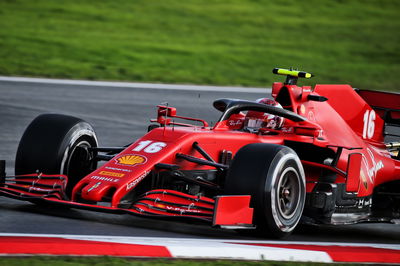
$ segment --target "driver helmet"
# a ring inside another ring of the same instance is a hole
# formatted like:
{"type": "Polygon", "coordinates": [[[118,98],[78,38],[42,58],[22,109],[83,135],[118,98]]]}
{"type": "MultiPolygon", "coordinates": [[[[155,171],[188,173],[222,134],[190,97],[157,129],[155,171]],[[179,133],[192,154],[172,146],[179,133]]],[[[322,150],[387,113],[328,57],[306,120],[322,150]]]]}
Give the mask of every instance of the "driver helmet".
{"type": "MultiPolygon", "coordinates": [[[[254,133],[258,132],[260,128],[279,129],[283,126],[285,120],[283,117],[267,113],[260,112],[256,111],[248,111],[245,118],[244,125],[244,129],[250,132],[254,133]]],[[[274,100],[267,98],[262,98],[255,101],[258,103],[264,104],[284,109],[279,103],[274,100]]]]}

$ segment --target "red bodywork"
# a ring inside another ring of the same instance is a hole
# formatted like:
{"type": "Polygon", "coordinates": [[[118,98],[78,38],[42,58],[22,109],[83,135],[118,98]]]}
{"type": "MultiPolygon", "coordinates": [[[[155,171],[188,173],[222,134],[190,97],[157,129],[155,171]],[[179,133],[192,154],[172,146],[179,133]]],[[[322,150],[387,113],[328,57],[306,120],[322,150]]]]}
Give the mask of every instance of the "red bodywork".
{"type": "MultiPolygon", "coordinates": [[[[234,226],[250,226],[252,222],[252,210],[249,206],[250,196],[224,196],[222,182],[202,180],[221,188],[213,193],[200,196],[175,190],[168,187],[154,185],[161,184],[159,174],[168,170],[165,165],[169,167],[178,166],[180,171],[217,171],[215,166],[196,163],[187,159],[189,157],[204,160],[204,156],[192,146],[195,142],[205,151],[213,161],[222,164],[220,157],[227,152],[233,155],[242,147],[251,143],[271,143],[289,146],[297,152],[304,166],[311,209],[319,208],[317,203],[310,202],[329,191],[319,190],[322,172],[335,176],[335,184],[342,185],[346,189],[340,193],[353,197],[354,203],[350,208],[370,208],[374,189],[379,185],[400,179],[400,160],[388,151],[384,141],[385,120],[386,110],[390,109],[391,119],[400,119],[400,95],[392,93],[357,91],[347,85],[316,85],[315,88],[273,83],[272,95],[285,109],[303,117],[304,121],[293,122],[287,119],[283,128],[276,130],[261,130],[258,134],[242,131],[245,115],[239,112],[217,122],[212,128],[203,120],[177,116],[175,107],[158,106],[157,121],[161,126],[150,131],[96,170],[85,177],[74,187],[70,201],[64,197],[62,188],[66,183],[62,176],[56,183],[49,179],[45,182],[55,187],[46,190],[31,188],[44,181],[35,175],[23,177],[27,184],[12,185],[7,184],[0,189],[3,195],[31,200],[44,200],[76,206],[75,207],[159,217],[186,217],[209,221],[215,225],[234,226]],[[177,118],[201,122],[201,126],[195,126],[173,122],[177,118]],[[135,201],[125,205],[126,195],[133,195],[138,188],[141,194],[134,196],[135,201]]],[[[331,223],[341,223],[332,219],[331,223]]]]}

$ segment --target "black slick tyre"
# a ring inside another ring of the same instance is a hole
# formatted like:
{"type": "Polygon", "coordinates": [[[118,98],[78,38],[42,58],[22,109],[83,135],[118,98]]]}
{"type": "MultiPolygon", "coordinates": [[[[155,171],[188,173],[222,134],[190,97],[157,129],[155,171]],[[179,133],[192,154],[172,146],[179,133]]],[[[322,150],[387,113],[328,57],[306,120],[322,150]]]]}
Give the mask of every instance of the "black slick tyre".
{"type": "Polygon", "coordinates": [[[254,209],[254,222],[257,227],[257,231],[268,237],[283,238],[289,235],[295,228],[300,220],[304,208],[305,198],[305,177],[302,165],[296,153],[288,147],[280,145],[272,144],[255,143],[244,146],[237,152],[227,175],[224,194],[231,195],[251,195],[251,205],[254,209]]]}
{"type": "Polygon", "coordinates": [[[71,193],[73,186],[81,179],[96,168],[97,164],[93,157],[93,153],[89,151],[89,148],[98,146],[97,138],[93,128],[90,124],[78,118],[70,116],[58,114],[43,114],[34,119],[26,129],[20,141],[16,156],[15,171],[15,175],[31,174],[36,172],[40,172],[44,174],[62,174],[68,176],[68,182],[66,192],[68,196],[71,193]]]}

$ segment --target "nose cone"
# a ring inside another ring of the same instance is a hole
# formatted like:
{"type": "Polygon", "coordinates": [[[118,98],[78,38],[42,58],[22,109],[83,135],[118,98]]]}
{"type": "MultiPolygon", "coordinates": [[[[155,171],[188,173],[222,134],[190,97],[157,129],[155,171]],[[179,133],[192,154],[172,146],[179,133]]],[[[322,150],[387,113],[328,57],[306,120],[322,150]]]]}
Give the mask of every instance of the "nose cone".
{"type": "Polygon", "coordinates": [[[104,182],[99,181],[97,182],[92,182],[88,184],[82,189],[81,194],[81,198],[86,200],[93,201],[101,201],[102,199],[107,193],[112,186],[111,185],[104,182]]]}

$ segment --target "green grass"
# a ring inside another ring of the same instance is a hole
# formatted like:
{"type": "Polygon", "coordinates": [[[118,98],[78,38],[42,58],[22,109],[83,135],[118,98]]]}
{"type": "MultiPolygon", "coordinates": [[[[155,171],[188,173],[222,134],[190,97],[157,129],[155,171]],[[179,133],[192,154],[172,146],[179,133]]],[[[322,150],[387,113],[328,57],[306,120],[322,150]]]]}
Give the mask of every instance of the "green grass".
{"type": "Polygon", "coordinates": [[[398,75],[400,71],[400,22],[398,0],[311,0],[307,1],[289,0],[276,1],[264,0],[139,0],[132,1],[78,0],[53,1],[46,0],[0,0],[0,75],[13,75],[105,80],[124,80],[144,82],[184,83],[270,87],[272,81],[284,79],[271,74],[273,67],[295,67],[316,74],[315,78],[301,84],[328,83],[350,83],[355,87],[367,89],[400,90],[398,75]]]}
{"type": "MultiPolygon", "coordinates": [[[[269,261],[260,262],[248,261],[210,260],[185,260],[151,259],[147,260],[104,257],[96,257],[90,258],[86,257],[30,257],[26,258],[22,257],[17,258],[0,258],[0,265],[9,266],[42,266],[46,265],[65,266],[127,266],[159,266],[163,265],[178,266],[303,266],[317,266],[326,265],[328,264],[316,263],[277,262],[269,261]]],[[[338,266],[342,265],[351,266],[355,264],[334,264],[338,266]]]]}

